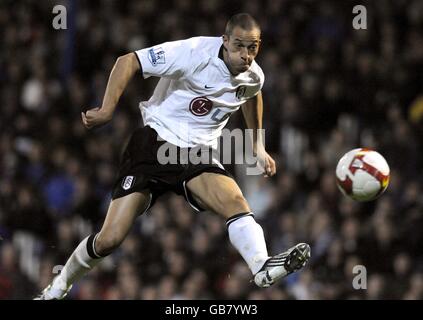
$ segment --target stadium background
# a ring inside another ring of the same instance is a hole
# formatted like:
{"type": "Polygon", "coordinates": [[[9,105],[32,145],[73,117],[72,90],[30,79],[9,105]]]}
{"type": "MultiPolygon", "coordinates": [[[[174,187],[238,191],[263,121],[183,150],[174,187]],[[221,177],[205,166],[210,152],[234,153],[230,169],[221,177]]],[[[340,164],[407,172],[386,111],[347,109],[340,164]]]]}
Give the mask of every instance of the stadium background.
{"type": "MultiPolygon", "coordinates": [[[[195,214],[180,196],[164,196],[148,214],[139,219],[121,248],[74,287],[69,299],[423,299],[422,133],[423,94],[423,2],[418,0],[336,1],[299,1],[277,0],[257,1],[187,0],[1,1],[0,7],[0,299],[29,299],[48,283],[81,239],[100,227],[110,199],[110,193],[120,154],[131,132],[140,122],[138,102],[149,97],[156,82],[137,75],[123,95],[112,123],[91,133],[84,129],[80,120],[80,111],[100,105],[109,73],[116,58],[121,54],[165,41],[200,35],[221,35],[228,17],[237,12],[248,12],[258,19],[263,29],[263,44],[257,60],[267,76],[264,88],[266,141],[268,149],[277,160],[278,174],[270,179],[243,176],[243,168],[231,167],[265,231],[270,253],[277,253],[299,241],[308,241],[312,247],[312,261],[305,270],[289,277],[270,289],[258,289],[251,284],[249,270],[229,243],[223,220],[211,214],[195,214]],[[386,193],[377,201],[365,204],[355,203],[342,196],[335,185],[334,170],[337,161],[344,152],[356,146],[374,147],[386,157],[392,169],[391,183],[386,193]],[[68,30],[54,30],[52,7],[63,3],[68,9],[68,30]],[[356,4],[366,5],[368,21],[367,30],[354,30],[352,8],[356,4]],[[367,269],[367,290],[353,290],[354,265],[364,265],[367,269]]],[[[244,125],[239,112],[230,121],[231,128],[244,125]]]]}

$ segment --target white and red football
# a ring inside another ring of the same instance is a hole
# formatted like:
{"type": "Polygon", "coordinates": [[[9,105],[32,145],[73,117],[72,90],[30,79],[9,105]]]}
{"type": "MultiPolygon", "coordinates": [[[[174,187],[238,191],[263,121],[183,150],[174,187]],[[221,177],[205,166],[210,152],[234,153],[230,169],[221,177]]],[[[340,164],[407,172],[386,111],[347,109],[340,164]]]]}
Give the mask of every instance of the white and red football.
{"type": "Polygon", "coordinates": [[[388,187],[390,176],[390,169],[386,160],[381,154],[373,150],[365,148],[357,148],[346,153],[339,161],[336,168],[336,175],[337,185],[343,194],[357,201],[370,201],[375,199],[381,195],[388,187]]]}

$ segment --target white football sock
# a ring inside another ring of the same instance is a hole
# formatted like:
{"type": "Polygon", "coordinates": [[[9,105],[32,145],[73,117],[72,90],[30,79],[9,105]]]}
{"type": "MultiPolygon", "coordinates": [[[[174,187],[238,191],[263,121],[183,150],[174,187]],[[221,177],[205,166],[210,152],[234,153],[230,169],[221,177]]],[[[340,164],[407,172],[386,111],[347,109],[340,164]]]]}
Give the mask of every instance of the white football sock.
{"type": "Polygon", "coordinates": [[[74,251],[59,274],[54,280],[52,286],[49,291],[49,294],[54,297],[59,298],[66,292],[71,285],[87,273],[101,261],[105,258],[97,254],[94,246],[97,235],[91,235],[83,240],[74,251]]]}
{"type": "Polygon", "coordinates": [[[230,240],[233,246],[236,248],[248,265],[254,276],[262,267],[269,257],[268,254],[266,244],[262,227],[256,223],[252,213],[242,213],[244,214],[237,215],[227,220],[228,231],[230,240]]]}

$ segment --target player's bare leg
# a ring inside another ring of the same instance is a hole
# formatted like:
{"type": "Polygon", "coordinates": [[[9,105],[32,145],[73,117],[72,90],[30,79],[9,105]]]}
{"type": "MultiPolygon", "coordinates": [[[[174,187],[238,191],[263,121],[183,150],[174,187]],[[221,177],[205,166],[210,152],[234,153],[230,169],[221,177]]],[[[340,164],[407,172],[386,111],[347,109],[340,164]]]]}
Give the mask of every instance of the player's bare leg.
{"type": "Polygon", "coordinates": [[[66,263],[60,274],[54,278],[53,282],[35,299],[42,300],[63,299],[70,290],[73,284],[98,264],[106,256],[113,252],[124,240],[137,217],[147,209],[150,201],[150,191],[136,192],[115,200],[111,201],[106,218],[101,230],[98,234],[91,235],[83,240],[74,251],[66,263]]]}
{"type": "Polygon", "coordinates": [[[257,285],[261,287],[267,287],[273,284],[277,280],[305,266],[310,257],[310,246],[304,243],[300,243],[284,252],[272,257],[268,256],[263,230],[260,225],[256,223],[248,204],[236,182],[232,178],[219,174],[206,172],[190,180],[187,185],[194,198],[203,208],[214,212],[222,216],[226,219],[230,241],[245,260],[254,276],[254,280],[257,285]]]}

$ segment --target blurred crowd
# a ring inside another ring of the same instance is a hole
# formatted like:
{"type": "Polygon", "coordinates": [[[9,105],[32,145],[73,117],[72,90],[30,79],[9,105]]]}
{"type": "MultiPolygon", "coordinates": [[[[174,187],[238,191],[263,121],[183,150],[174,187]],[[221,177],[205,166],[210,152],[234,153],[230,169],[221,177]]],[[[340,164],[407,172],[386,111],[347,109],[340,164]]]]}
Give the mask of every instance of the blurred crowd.
{"type": "MultiPolygon", "coordinates": [[[[121,248],[74,286],[69,299],[423,299],[423,198],[422,194],[423,50],[423,2],[419,0],[340,1],[330,0],[260,0],[240,1],[206,0],[118,0],[68,1],[3,0],[0,6],[0,299],[30,299],[49,283],[81,240],[102,226],[121,154],[131,132],[142,122],[137,103],[150,97],[156,81],[136,75],[122,97],[112,123],[100,129],[88,131],[83,128],[80,117],[81,111],[100,106],[110,70],[119,55],[162,42],[202,35],[211,36],[221,35],[227,19],[234,13],[247,12],[256,17],[262,27],[262,47],[257,60],[267,76],[264,88],[266,147],[277,161],[278,172],[275,177],[246,176],[242,166],[229,166],[265,231],[269,252],[274,255],[301,241],[311,243],[312,261],[304,271],[290,276],[269,289],[257,289],[250,281],[251,273],[229,241],[223,219],[211,213],[194,213],[181,197],[171,194],[163,196],[149,212],[139,218],[121,248]],[[336,164],[343,153],[355,147],[371,147],[385,156],[392,172],[389,188],[376,202],[358,203],[345,198],[337,188],[334,175],[336,164]],[[58,3],[67,7],[67,31],[52,28],[52,9],[58,3]],[[367,7],[367,30],[354,30],[352,9],[357,3],[367,7]],[[355,266],[366,267],[365,288],[354,289],[355,266]]],[[[229,128],[244,127],[241,113],[237,113],[229,120],[229,128]]]]}

